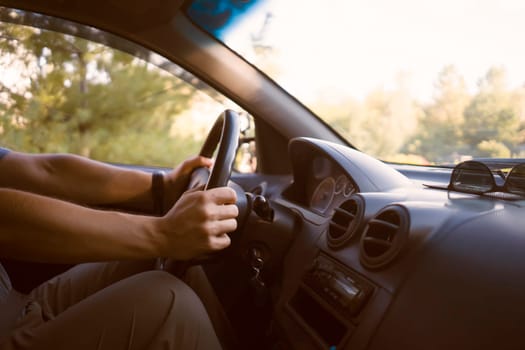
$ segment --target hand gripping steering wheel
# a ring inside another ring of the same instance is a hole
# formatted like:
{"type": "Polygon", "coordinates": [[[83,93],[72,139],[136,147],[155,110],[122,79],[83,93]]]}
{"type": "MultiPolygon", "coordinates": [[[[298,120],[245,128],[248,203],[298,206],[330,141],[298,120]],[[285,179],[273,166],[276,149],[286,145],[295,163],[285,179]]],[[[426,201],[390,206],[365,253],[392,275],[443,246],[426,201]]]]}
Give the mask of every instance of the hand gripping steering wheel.
{"type": "MultiPolygon", "coordinates": [[[[238,206],[240,215],[237,219],[238,224],[243,222],[247,212],[247,202],[245,194],[241,187],[233,183],[228,184],[230,177],[238,145],[240,132],[239,117],[237,113],[228,109],[221,113],[215,122],[206,139],[199,154],[205,157],[212,158],[217,148],[216,158],[211,172],[206,168],[198,168],[193,171],[187,189],[199,187],[205,184],[204,190],[230,185],[237,193],[238,199],[236,205],[238,206]]],[[[157,269],[165,269],[166,259],[159,258],[157,262],[157,269]]],[[[189,262],[189,264],[195,264],[209,261],[209,257],[202,259],[196,259],[189,262]]],[[[217,252],[214,256],[218,256],[217,252]]],[[[182,267],[186,266],[183,263],[182,267]]]]}
{"type": "Polygon", "coordinates": [[[239,117],[237,113],[228,109],[220,114],[209,133],[203,145],[199,155],[211,158],[217,149],[215,161],[210,173],[207,168],[198,168],[193,171],[190,182],[187,189],[195,188],[206,184],[204,188],[205,190],[224,186],[228,186],[236,191],[237,195],[237,200],[236,204],[239,210],[239,214],[237,219],[238,226],[236,232],[241,231],[243,226],[250,212],[250,204],[244,190],[238,185],[230,181],[231,172],[239,141],[240,129],[239,117]]]}
{"type": "MultiPolygon", "coordinates": [[[[240,131],[239,117],[237,113],[228,109],[220,114],[210,131],[203,145],[199,155],[210,158],[212,158],[216,149],[217,151],[213,167],[210,172],[205,168],[198,168],[193,171],[188,189],[194,188],[206,183],[204,190],[225,186],[228,186],[236,191],[237,195],[237,200],[236,204],[239,210],[239,214],[237,218],[237,231],[228,234],[234,244],[236,233],[242,231],[245,222],[250,212],[248,200],[245,192],[240,186],[233,182],[229,181],[238,146],[240,131]]],[[[216,252],[213,256],[217,257],[222,254],[216,252]]],[[[207,260],[199,260],[202,262],[207,260]]]]}

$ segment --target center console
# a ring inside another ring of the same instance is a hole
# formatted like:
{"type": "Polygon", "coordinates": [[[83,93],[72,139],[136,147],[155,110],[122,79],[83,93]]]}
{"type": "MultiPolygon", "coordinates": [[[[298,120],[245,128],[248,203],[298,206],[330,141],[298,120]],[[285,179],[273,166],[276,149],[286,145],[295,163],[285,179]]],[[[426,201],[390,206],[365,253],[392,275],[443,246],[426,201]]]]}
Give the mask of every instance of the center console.
{"type": "Polygon", "coordinates": [[[305,273],[297,290],[287,305],[288,312],[316,341],[320,347],[327,348],[335,346],[340,349],[339,345],[344,343],[347,338],[351,337],[353,331],[358,325],[360,312],[375,289],[370,283],[355,273],[346,268],[325,254],[320,253],[316,258],[310,269],[305,273]]]}

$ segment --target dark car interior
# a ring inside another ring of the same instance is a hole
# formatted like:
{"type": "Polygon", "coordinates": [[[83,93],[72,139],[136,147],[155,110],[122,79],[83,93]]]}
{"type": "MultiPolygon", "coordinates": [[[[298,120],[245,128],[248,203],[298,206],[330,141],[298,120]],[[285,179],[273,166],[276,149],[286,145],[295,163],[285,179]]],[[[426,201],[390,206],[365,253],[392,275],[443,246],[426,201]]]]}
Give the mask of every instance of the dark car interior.
{"type": "MultiPolygon", "coordinates": [[[[2,0],[0,4],[92,25],[134,41],[183,66],[234,100],[254,116],[257,151],[257,172],[250,174],[232,173],[228,184],[243,195],[239,230],[231,234],[233,244],[224,253],[202,263],[233,326],[241,349],[523,349],[525,325],[525,199],[522,192],[507,193],[504,187],[478,194],[461,187],[450,188],[453,167],[423,167],[385,163],[358,151],[284,91],[274,85],[262,73],[216,42],[192,24],[176,0],[163,13],[155,10],[157,5],[139,1],[131,7],[150,9],[147,15],[140,15],[124,2],[49,1],[45,2],[2,0]],[[125,11],[129,16],[115,16],[125,11]]],[[[68,267],[63,265],[43,265],[14,261],[2,261],[18,290],[24,292],[68,267]]],[[[515,171],[517,187],[523,189],[524,170],[515,171]]],[[[520,161],[506,160],[505,167],[519,166],[520,161]]],[[[462,178],[476,185],[477,176],[462,178]]],[[[136,167],[152,172],[147,165],[136,167]]],[[[196,174],[195,182],[204,181],[196,174]]]]}

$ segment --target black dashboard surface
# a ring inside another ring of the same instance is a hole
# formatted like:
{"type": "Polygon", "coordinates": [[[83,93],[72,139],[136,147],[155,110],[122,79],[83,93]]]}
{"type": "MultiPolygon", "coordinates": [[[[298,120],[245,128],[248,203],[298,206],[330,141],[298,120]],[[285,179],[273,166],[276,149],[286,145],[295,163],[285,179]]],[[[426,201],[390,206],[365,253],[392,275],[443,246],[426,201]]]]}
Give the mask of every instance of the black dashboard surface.
{"type": "Polygon", "coordinates": [[[285,347],[308,349],[328,348],[335,345],[337,349],[468,349],[523,348],[522,335],[525,331],[525,278],[525,200],[467,194],[429,188],[424,183],[443,184],[451,174],[447,169],[418,170],[388,165],[348,148],[318,140],[300,138],[292,141],[289,147],[293,170],[293,179],[282,191],[271,195],[271,204],[294,217],[301,223],[293,226],[293,240],[283,257],[282,283],[277,297],[275,319],[277,327],[290,342],[285,347]]]}

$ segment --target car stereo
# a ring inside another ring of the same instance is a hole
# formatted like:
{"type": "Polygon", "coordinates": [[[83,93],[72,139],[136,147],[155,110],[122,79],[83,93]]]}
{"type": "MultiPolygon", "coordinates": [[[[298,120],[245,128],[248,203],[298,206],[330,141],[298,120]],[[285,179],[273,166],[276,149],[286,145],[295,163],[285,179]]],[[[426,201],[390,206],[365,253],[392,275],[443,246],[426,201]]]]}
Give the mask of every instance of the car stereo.
{"type": "Polygon", "coordinates": [[[356,274],[342,267],[338,263],[326,256],[321,254],[314,261],[311,268],[306,272],[298,289],[289,302],[290,309],[301,324],[305,325],[312,330],[324,345],[332,346],[340,344],[345,337],[349,337],[357,325],[357,317],[360,311],[373,291],[373,287],[356,274]]]}
{"type": "Polygon", "coordinates": [[[303,278],[304,284],[313,290],[326,301],[335,308],[336,311],[350,317],[354,317],[359,311],[372,291],[372,287],[367,284],[356,276],[348,271],[343,269],[330,259],[320,254],[315,260],[311,269],[307,272],[303,278]]]}

